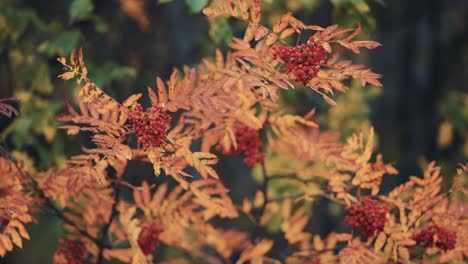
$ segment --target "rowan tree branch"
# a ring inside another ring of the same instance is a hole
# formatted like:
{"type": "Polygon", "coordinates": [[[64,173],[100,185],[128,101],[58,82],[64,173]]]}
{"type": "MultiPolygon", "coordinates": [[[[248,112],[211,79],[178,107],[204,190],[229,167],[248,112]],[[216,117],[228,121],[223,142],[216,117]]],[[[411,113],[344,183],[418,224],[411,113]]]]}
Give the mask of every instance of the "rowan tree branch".
{"type": "Polygon", "coordinates": [[[120,201],[120,179],[115,179],[117,180],[113,181],[112,186],[114,193],[114,202],[111,209],[111,213],[106,223],[102,226],[100,234],[100,237],[97,244],[98,248],[98,258],[97,262],[98,264],[103,263],[103,257],[104,249],[106,249],[106,238],[108,234],[111,225],[113,221],[119,213],[117,208],[120,201]]]}
{"type": "Polygon", "coordinates": [[[41,200],[43,200],[45,205],[50,211],[54,215],[59,218],[64,222],[69,225],[73,227],[78,233],[87,238],[97,245],[98,243],[98,239],[85,230],[80,227],[63,213],[61,209],[58,208],[50,198],[46,196],[44,192],[40,187],[37,181],[32,177],[28,174],[23,171],[18,164],[18,161],[13,157],[10,154],[5,147],[2,147],[6,156],[11,163],[20,174],[23,179],[29,182],[32,188],[37,194],[41,200]]]}

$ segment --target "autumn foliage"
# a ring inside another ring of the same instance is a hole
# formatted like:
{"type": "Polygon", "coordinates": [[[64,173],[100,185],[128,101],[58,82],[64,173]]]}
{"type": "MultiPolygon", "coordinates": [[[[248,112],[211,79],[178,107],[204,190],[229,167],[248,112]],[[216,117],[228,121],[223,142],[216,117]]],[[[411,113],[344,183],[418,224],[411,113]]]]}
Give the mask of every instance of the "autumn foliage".
{"type": "MultiPolygon", "coordinates": [[[[364,66],[345,59],[347,52],[359,53],[361,49],[374,49],[381,45],[375,41],[358,40],[362,28],[343,29],[335,25],[324,27],[304,24],[289,13],[284,15],[271,29],[262,25],[260,1],[216,0],[202,11],[208,16],[227,16],[246,21],[244,38],[234,38],[227,53],[216,51],[213,58],[205,58],[197,67],[174,70],[168,82],[156,77],[155,89],[149,86],[146,94],[134,94],[121,103],[109,96],[89,78],[82,49],[58,59],[65,70],[60,79],[75,80],[80,87],[78,101],[67,104],[65,113],[56,118],[70,137],[81,133],[90,138],[90,144],[82,148],[82,153],[68,158],[65,166],[36,170],[4,147],[0,147],[0,213],[1,219],[0,256],[22,246],[22,239],[41,240],[30,236],[24,226],[32,224],[35,212],[51,213],[63,221],[64,236],[54,256],[54,263],[104,263],[112,260],[127,263],[152,263],[156,258],[164,263],[350,263],[463,262],[468,256],[466,204],[466,180],[468,164],[461,164],[448,192],[442,190],[442,176],[435,162],[428,163],[422,176],[410,176],[408,181],[387,192],[381,190],[383,178],[398,174],[397,169],[380,154],[375,153],[376,138],[372,127],[358,131],[343,143],[335,133],[319,128],[313,108],[305,116],[288,113],[282,106],[280,90],[312,89],[330,105],[335,105],[333,94],[349,90],[349,80],[357,80],[364,87],[368,84],[380,87],[379,75],[364,66]],[[223,175],[218,174],[216,166],[219,156],[229,159],[234,155],[241,156],[244,163],[258,172],[256,193],[239,203],[233,201],[223,175]],[[326,199],[342,208],[343,231],[331,233],[324,237],[311,233],[306,226],[312,225],[306,208],[321,199],[326,199]],[[155,172],[136,185],[127,171],[129,161],[151,164],[155,172]],[[158,255],[160,247],[178,250],[179,254],[158,255]],[[154,177],[170,179],[169,183],[152,184],[154,177]],[[152,104],[145,109],[139,101],[144,95],[152,104]],[[238,225],[240,219],[248,220],[251,225],[238,225]],[[308,34],[307,42],[300,39],[304,34],[308,34]]],[[[9,117],[20,114],[8,103],[13,99],[2,99],[0,103],[0,113],[9,117]]]]}

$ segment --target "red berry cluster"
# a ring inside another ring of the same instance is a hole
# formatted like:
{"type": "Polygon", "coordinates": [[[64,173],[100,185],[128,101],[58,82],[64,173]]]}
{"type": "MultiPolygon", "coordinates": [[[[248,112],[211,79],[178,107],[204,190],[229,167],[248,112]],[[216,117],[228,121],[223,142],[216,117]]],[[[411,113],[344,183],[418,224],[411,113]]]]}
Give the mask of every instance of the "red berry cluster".
{"type": "Polygon", "coordinates": [[[159,236],[163,231],[164,230],[155,223],[153,221],[150,225],[146,224],[143,225],[137,241],[138,244],[144,254],[147,255],[151,254],[159,244],[160,240],[159,236]]]}
{"type": "Polygon", "coordinates": [[[85,247],[79,242],[68,239],[64,241],[62,239],[61,241],[62,247],[59,248],[55,253],[54,259],[54,263],[80,264],[81,264],[83,260],[86,260],[88,253],[85,247]]]}
{"type": "Polygon", "coordinates": [[[436,247],[444,251],[450,250],[455,248],[456,241],[457,237],[455,231],[449,231],[444,228],[434,224],[422,229],[417,233],[412,238],[418,242],[425,245],[428,247],[436,247]]]}
{"type": "Polygon", "coordinates": [[[280,58],[286,65],[285,73],[293,73],[295,77],[295,81],[299,82],[305,85],[312,79],[317,76],[320,66],[320,64],[324,62],[328,53],[320,44],[315,42],[312,36],[307,43],[292,47],[282,46],[280,45],[273,47],[273,58],[275,59],[280,58]]]}
{"type": "Polygon", "coordinates": [[[381,205],[376,201],[367,197],[362,201],[362,202],[348,206],[344,209],[347,211],[348,215],[345,216],[344,222],[352,227],[361,229],[361,232],[364,237],[371,237],[375,235],[376,231],[378,232],[382,231],[387,221],[386,215],[390,210],[389,206],[381,205]]]}
{"type": "MultiPolygon", "coordinates": [[[[228,150],[224,150],[223,154],[228,155],[238,154],[246,156],[242,161],[249,166],[252,166],[259,162],[263,161],[266,155],[260,151],[262,143],[258,134],[256,130],[247,126],[243,124],[236,124],[234,127],[235,132],[235,136],[237,143],[237,150],[232,147],[228,150]]],[[[217,150],[221,150],[221,146],[217,145],[217,150]]]]}
{"type": "Polygon", "coordinates": [[[133,112],[129,116],[138,139],[138,144],[142,144],[145,151],[149,147],[159,147],[163,138],[166,134],[170,124],[171,118],[166,109],[160,106],[153,106],[146,109],[146,112],[143,112],[142,104],[137,104],[133,112]]]}

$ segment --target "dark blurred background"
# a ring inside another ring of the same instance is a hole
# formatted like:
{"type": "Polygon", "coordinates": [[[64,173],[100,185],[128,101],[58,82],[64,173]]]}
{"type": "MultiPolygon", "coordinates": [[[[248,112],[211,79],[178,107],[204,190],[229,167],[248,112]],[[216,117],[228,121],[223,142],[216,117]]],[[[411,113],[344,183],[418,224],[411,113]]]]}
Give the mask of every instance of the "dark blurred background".
{"type": "MultiPolygon", "coordinates": [[[[54,117],[63,110],[63,100],[75,101],[73,97],[77,88],[72,82],[65,82],[55,77],[62,72],[56,57],[66,55],[74,48],[82,47],[90,74],[90,78],[118,100],[122,100],[131,94],[145,91],[148,85],[154,86],[156,75],[167,79],[173,68],[196,65],[202,57],[212,56],[216,47],[226,50],[232,36],[241,36],[246,25],[234,19],[218,18],[207,18],[200,12],[208,0],[111,0],[107,1],[85,0],[0,0],[0,98],[15,96],[19,98],[21,115],[13,120],[0,119],[0,135],[11,148],[19,151],[40,169],[61,165],[68,155],[78,153],[82,137],[66,137],[64,131],[58,131],[54,117]]],[[[438,160],[448,175],[468,156],[468,34],[468,0],[390,0],[266,0],[262,2],[264,24],[272,25],[288,10],[304,22],[324,26],[337,23],[344,27],[356,27],[357,23],[362,24],[366,38],[379,41],[384,46],[354,57],[357,62],[370,65],[374,71],[383,75],[384,88],[368,87],[363,89],[352,83],[353,88],[348,93],[337,95],[338,107],[330,108],[322,103],[319,95],[304,89],[287,92],[283,99],[291,111],[302,113],[313,107],[318,108],[320,124],[323,128],[342,132],[345,138],[365,124],[375,126],[379,139],[379,151],[383,153],[386,161],[393,161],[401,174],[387,183],[389,187],[405,180],[409,175],[421,173],[421,165],[430,160],[438,160]]],[[[38,215],[39,224],[30,225],[32,240],[0,262],[4,263],[50,263],[60,232],[58,220],[38,215]]],[[[218,169],[229,178],[228,183],[237,200],[245,194],[238,186],[245,185],[248,173],[238,160],[223,160],[218,169]]],[[[320,217],[313,231],[324,234],[335,225],[320,217]]],[[[152,174],[151,169],[132,166],[133,174],[152,174]]]]}

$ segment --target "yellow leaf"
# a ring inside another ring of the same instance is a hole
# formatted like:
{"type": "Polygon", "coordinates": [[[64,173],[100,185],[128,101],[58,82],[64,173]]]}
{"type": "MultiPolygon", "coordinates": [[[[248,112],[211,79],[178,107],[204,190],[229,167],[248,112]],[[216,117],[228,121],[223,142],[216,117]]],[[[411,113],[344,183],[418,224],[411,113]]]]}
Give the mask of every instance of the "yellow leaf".
{"type": "Polygon", "coordinates": [[[393,241],[389,239],[386,244],[384,250],[384,252],[386,256],[390,256],[391,253],[393,248],[393,241]]]}
{"type": "Polygon", "coordinates": [[[60,57],[56,59],[63,65],[66,65],[66,58],[64,57],[60,57]]]}
{"type": "Polygon", "coordinates": [[[258,208],[258,207],[262,206],[265,200],[265,198],[263,192],[259,191],[257,191],[255,195],[254,201],[253,204],[254,202],[254,207],[258,208]]]}
{"type": "Polygon", "coordinates": [[[398,255],[403,259],[407,261],[411,258],[410,257],[408,249],[405,247],[398,247],[398,255]]]}
{"type": "Polygon", "coordinates": [[[294,33],[295,33],[295,29],[293,28],[289,28],[285,30],[281,33],[280,37],[281,39],[285,39],[286,38],[294,33]]]}
{"type": "Polygon", "coordinates": [[[246,213],[249,213],[250,212],[252,208],[252,204],[251,203],[247,198],[244,198],[242,206],[242,211],[246,213]]]}
{"type": "Polygon", "coordinates": [[[134,255],[131,263],[134,264],[146,264],[148,263],[145,257],[141,251],[140,250],[136,250],[136,251],[135,255],[134,255]]]}
{"type": "Polygon", "coordinates": [[[209,16],[216,16],[220,15],[220,12],[218,10],[211,7],[205,7],[202,11],[204,15],[209,16]]]}
{"type": "Polygon", "coordinates": [[[412,239],[403,239],[405,240],[401,240],[397,241],[397,244],[404,246],[412,246],[416,244],[416,241],[412,239]]]}
{"type": "Polygon", "coordinates": [[[453,139],[453,126],[451,122],[447,120],[446,119],[439,127],[438,136],[437,143],[438,141],[438,146],[442,148],[446,147],[452,143],[453,139]]]}
{"type": "Polygon", "coordinates": [[[8,251],[12,251],[13,250],[13,246],[12,242],[9,237],[3,234],[0,234],[0,240],[3,244],[4,246],[8,251]]]}
{"type": "Polygon", "coordinates": [[[104,257],[107,259],[114,258],[122,262],[123,262],[127,263],[131,261],[134,254],[133,255],[133,250],[130,248],[127,248],[123,249],[114,249],[110,250],[108,249],[104,250],[104,257]]]}
{"type": "Polygon", "coordinates": [[[251,260],[261,259],[271,248],[273,245],[273,241],[267,239],[263,239],[265,240],[262,240],[257,244],[253,246],[249,247],[243,251],[239,259],[236,263],[237,264],[241,264],[251,260]]]}
{"type": "Polygon", "coordinates": [[[364,164],[368,162],[372,154],[374,145],[374,128],[372,127],[370,127],[365,148],[362,154],[356,159],[356,163],[359,164],[364,164]]]}
{"type": "Polygon", "coordinates": [[[9,225],[10,225],[17,228],[19,232],[22,237],[29,240],[30,239],[29,235],[24,227],[24,225],[20,222],[16,220],[14,220],[9,223],[9,225]]]}
{"type": "Polygon", "coordinates": [[[139,99],[142,95],[142,93],[136,93],[138,94],[134,94],[127,98],[123,103],[124,106],[127,107],[133,106],[139,99]]]}
{"type": "Polygon", "coordinates": [[[287,198],[283,201],[281,209],[281,214],[282,218],[286,219],[290,218],[291,213],[292,201],[290,198],[287,198]]]}
{"type": "Polygon", "coordinates": [[[74,78],[76,75],[76,71],[69,71],[71,72],[66,72],[58,76],[60,78],[64,80],[68,80],[74,78]]]}
{"type": "Polygon", "coordinates": [[[314,250],[315,249],[317,251],[322,251],[325,247],[325,245],[323,241],[320,237],[319,235],[315,235],[313,239],[314,250]]]}
{"type": "Polygon", "coordinates": [[[263,126],[262,125],[258,118],[256,117],[251,113],[247,111],[238,111],[236,114],[236,119],[242,123],[246,125],[255,129],[259,129],[263,126]]]}
{"type": "Polygon", "coordinates": [[[324,94],[323,93],[323,97],[326,102],[330,105],[332,106],[336,106],[336,102],[332,99],[326,95],[324,94]]]}
{"type": "Polygon", "coordinates": [[[269,33],[266,38],[266,43],[267,45],[271,45],[275,43],[278,39],[278,36],[277,35],[273,33],[269,33]]]}
{"type": "Polygon", "coordinates": [[[374,249],[375,251],[379,251],[384,245],[386,241],[386,237],[387,238],[384,232],[380,232],[380,233],[377,238],[374,244],[374,249]]]}
{"type": "Polygon", "coordinates": [[[13,229],[9,229],[9,230],[8,234],[10,235],[13,242],[15,244],[19,247],[22,248],[22,240],[18,233],[13,229]]]}

